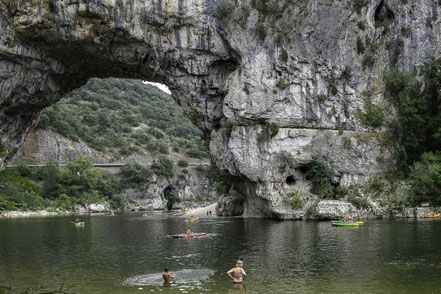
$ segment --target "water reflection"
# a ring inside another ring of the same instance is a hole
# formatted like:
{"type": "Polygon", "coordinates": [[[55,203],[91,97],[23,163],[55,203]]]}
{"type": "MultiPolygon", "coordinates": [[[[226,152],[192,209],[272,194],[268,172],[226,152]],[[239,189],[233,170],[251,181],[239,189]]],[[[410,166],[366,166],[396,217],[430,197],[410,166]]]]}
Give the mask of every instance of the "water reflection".
{"type": "Polygon", "coordinates": [[[349,293],[382,292],[401,293],[441,292],[441,283],[439,279],[441,259],[441,222],[433,221],[397,220],[370,221],[356,229],[332,227],[328,222],[285,221],[212,218],[202,219],[190,227],[193,232],[208,232],[207,237],[191,239],[174,239],[169,236],[184,233],[188,225],[182,218],[157,215],[143,217],[139,215],[110,216],[84,216],[85,226],[79,229],[70,224],[71,217],[61,217],[0,220],[0,226],[7,230],[0,232],[0,285],[9,285],[18,291],[41,284],[48,289],[58,289],[64,282],[65,288],[73,292],[88,293],[133,293],[137,291],[183,293],[292,293],[293,289],[298,293],[349,293]],[[244,268],[247,273],[246,285],[232,285],[226,273],[240,256],[245,262],[244,268]],[[165,287],[160,273],[165,266],[171,267],[171,272],[177,274],[176,283],[165,287]]]}

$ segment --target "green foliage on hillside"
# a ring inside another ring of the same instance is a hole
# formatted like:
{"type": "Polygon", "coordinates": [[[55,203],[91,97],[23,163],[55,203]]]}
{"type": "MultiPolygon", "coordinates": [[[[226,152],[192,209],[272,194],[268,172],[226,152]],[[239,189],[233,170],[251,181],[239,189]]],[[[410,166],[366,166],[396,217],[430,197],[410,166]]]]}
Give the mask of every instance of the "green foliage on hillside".
{"type": "Polygon", "coordinates": [[[99,169],[93,168],[93,157],[78,156],[77,159],[67,164],[65,168],[60,167],[57,162],[51,162],[42,167],[30,167],[26,165],[20,165],[15,168],[0,172],[0,210],[34,210],[51,208],[56,209],[69,210],[78,205],[106,202],[110,203],[113,208],[121,208],[121,194],[126,188],[136,188],[143,189],[148,187],[152,174],[165,178],[173,177],[173,161],[164,156],[160,156],[150,167],[144,167],[137,163],[124,165],[119,173],[114,175],[103,172],[99,169]]]}
{"type": "Polygon", "coordinates": [[[411,184],[411,193],[409,199],[410,204],[414,205],[418,205],[423,202],[427,202],[434,206],[441,206],[441,153],[439,152],[433,153],[429,152],[422,154],[420,162],[411,167],[411,171],[409,177],[409,181],[411,184]]]}
{"type": "Polygon", "coordinates": [[[394,70],[387,77],[387,89],[386,93],[398,111],[398,118],[393,125],[394,134],[398,139],[399,147],[395,153],[396,165],[398,175],[409,182],[411,192],[407,200],[408,204],[418,205],[425,201],[433,205],[441,205],[441,152],[441,106],[441,58],[424,64],[419,68],[419,72],[406,72],[394,70]]]}
{"type": "Polygon", "coordinates": [[[194,158],[208,158],[208,152],[201,139],[201,133],[183,113],[181,108],[176,104],[170,96],[154,86],[148,85],[139,80],[133,80],[109,78],[110,79],[92,79],[84,86],[71,92],[59,102],[43,111],[39,126],[43,128],[52,130],[76,141],[81,140],[94,149],[117,157],[130,155],[135,152],[148,152],[156,154],[167,154],[172,151],[194,158]]]}
{"type": "Polygon", "coordinates": [[[387,78],[387,94],[395,106],[398,112],[398,119],[393,125],[395,136],[399,138],[400,149],[396,152],[397,169],[407,175],[411,165],[421,159],[421,155],[427,152],[435,152],[441,150],[441,115],[440,111],[441,101],[441,58],[432,62],[426,63],[420,68],[420,72],[421,79],[417,80],[417,72],[412,73],[395,70],[390,73],[387,78]]]}

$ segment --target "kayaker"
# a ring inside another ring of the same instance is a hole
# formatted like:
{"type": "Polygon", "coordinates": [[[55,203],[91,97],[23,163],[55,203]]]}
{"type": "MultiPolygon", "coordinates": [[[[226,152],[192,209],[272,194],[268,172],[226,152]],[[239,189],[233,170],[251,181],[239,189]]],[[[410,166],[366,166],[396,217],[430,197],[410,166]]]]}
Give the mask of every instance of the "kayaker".
{"type": "Polygon", "coordinates": [[[239,259],[236,263],[236,267],[227,272],[228,276],[232,279],[234,284],[242,284],[246,275],[246,274],[243,268],[243,262],[240,260],[239,259]]]}
{"type": "Polygon", "coordinates": [[[75,218],[75,223],[80,223],[80,221],[78,217],[76,220],[75,218]]]}
{"type": "Polygon", "coordinates": [[[176,275],[177,274],[171,275],[169,272],[169,268],[167,267],[165,267],[164,272],[162,275],[162,276],[164,280],[164,284],[169,284],[171,280],[171,279],[175,279],[176,275]]]}
{"type": "Polygon", "coordinates": [[[190,222],[194,220],[194,217],[192,215],[190,218],[190,222]]]}
{"type": "Polygon", "coordinates": [[[187,232],[186,233],[187,235],[191,235],[192,233],[190,229],[191,228],[187,228],[187,232]]]}

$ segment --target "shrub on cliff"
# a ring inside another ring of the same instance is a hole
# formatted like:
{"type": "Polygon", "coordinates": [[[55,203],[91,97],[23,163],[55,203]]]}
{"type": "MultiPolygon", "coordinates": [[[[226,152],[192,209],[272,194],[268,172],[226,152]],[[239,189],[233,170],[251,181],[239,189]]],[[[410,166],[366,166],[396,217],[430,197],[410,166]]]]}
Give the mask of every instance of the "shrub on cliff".
{"type": "Polygon", "coordinates": [[[319,160],[316,159],[310,162],[310,173],[312,185],[311,189],[311,193],[327,198],[332,198],[334,195],[334,191],[331,183],[333,175],[332,171],[326,164],[319,160]]]}
{"type": "Polygon", "coordinates": [[[181,167],[187,167],[188,165],[188,161],[184,160],[179,160],[178,162],[178,166],[181,167]]]}
{"type": "Polygon", "coordinates": [[[122,187],[127,187],[134,188],[139,187],[148,186],[149,181],[152,173],[149,169],[145,168],[138,163],[134,163],[132,164],[127,164],[122,167],[121,174],[121,181],[122,187]]]}
{"type": "Polygon", "coordinates": [[[418,205],[424,202],[428,202],[433,206],[441,206],[441,152],[433,153],[429,152],[423,154],[421,157],[421,161],[411,168],[409,178],[409,182],[411,185],[411,191],[409,200],[412,205],[418,205]]]}
{"type": "Polygon", "coordinates": [[[164,156],[160,156],[152,165],[151,168],[153,172],[154,173],[160,177],[169,178],[173,177],[173,165],[174,165],[173,161],[164,156]]]}

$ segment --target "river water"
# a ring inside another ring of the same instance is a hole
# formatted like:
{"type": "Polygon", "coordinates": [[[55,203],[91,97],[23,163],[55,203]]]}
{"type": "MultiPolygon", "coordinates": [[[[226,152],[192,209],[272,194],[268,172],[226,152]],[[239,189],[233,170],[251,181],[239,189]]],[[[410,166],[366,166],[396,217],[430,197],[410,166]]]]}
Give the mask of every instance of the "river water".
{"type": "Polygon", "coordinates": [[[173,216],[129,214],[114,216],[82,216],[85,227],[76,227],[70,223],[73,217],[57,217],[14,219],[0,219],[0,285],[13,287],[13,294],[38,285],[44,285],[46,292],[61,288],[76,293],[299,293],[441,293],[441,220],[370,220],[360,227],[332,227],[329,222],[307,221],[278,221],[262,219],[208,218],[190,226],[193,232],[208,232],[206,237],[188,240],[171,238],[173,234],[184,233],[189,224],[183,219],[173,216]],[[234,266],[238,257],[243,259],[247,277],[244,287],[234,287],[226,272],[234,266]],[[161,280],[161,274],[165,266],[170,267],[170,272],[177,274],[176,282],[170,287],[164,287],[161,280]]]}

